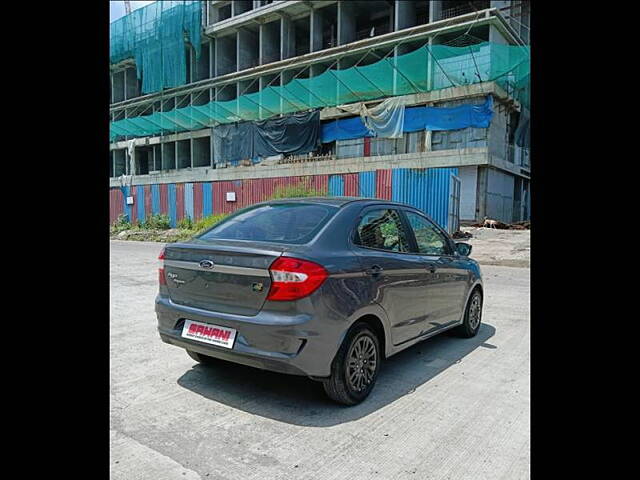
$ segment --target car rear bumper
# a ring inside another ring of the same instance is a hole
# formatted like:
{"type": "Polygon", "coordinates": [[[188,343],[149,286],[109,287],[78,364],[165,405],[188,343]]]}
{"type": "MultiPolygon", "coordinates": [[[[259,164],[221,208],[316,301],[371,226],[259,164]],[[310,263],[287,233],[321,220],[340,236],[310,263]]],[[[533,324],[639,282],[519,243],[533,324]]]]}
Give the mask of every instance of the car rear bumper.
{"type": "Polygon", "coordinates": [[[156,311],[159,334],[163,342],[213,357],[266,370],[289,374],[316,377],[325,377],[330,375],[330,366],[339,345],[341,331],[325,329],[313,316],[303,314],[292,316],[279,315],[263,312],[251,317],[213,312],[176,304],[167,297],[158,295],[156,299],[156,311]],[[185,319],[231,328],[237,331],[235,342],[231,349],[213,345],[181,337],[182,329],[185,319]]]}

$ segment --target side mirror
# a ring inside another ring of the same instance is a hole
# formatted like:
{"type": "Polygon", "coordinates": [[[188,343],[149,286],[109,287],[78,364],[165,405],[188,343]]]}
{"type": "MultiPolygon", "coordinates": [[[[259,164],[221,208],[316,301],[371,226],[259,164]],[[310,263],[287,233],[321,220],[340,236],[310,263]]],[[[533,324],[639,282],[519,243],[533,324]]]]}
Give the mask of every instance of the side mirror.
{"type": "Polygon", "coordinates": [[[458,242],[457,244],[456,242],[456,250],[460,256],[469,256],[473,247],[470,244],[462,242],[458,242]]]}

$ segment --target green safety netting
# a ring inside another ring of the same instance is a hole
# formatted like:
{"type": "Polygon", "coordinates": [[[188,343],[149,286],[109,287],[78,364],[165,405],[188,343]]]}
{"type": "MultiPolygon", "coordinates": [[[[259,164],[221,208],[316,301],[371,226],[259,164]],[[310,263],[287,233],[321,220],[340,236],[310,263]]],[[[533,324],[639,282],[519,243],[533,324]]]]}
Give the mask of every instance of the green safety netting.
{"type": "Polygon", "coordinates": [[[443,45],[423,46],[412,52],[394,57],[384,58],[370,65],[356,66],[342,70],[330,69],[315,77],[294,79],[285,85],[265,88],[257,92],[243,95],[229,101],[213,101],[201,106],[190,106],[169,111],[111,122],[111,140],[126,136],[135,137],[200,129],[220,124],[246,120],[264,119],[274,115],[400,95],[404,95],[488,81],[495,81],[528,106],[530,62],[530,50],[528,46],[513,46],[485,42],[457,48],[443,45]]]}
{"type": "Polygon", "coordinates": [[[159,1],[134,11],[110,24],[110,62],[114,64],[131,58],[135,60],[138,78],[142,78],[142,93],[149,93],[185,84],[187,59],[184,42],[190,42],[199,58],[201,50],[201,19],[202,5],[200,1],[159,1]]]}

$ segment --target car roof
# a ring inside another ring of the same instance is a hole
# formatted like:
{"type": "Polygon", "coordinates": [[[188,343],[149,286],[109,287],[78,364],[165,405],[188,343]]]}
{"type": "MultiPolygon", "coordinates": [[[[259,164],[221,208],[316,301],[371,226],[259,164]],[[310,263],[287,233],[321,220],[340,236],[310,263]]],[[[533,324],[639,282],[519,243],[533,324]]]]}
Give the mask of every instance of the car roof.
{"type": "Polygon", "coordinates": [[[347,196],[336,196],[332,197],[326,196],[320,196],[318,197],[304,197],[286,198],[261,202],[263,204],[286,203],[314,203],[341,207],[347,204],[356,202],[364,204],[378,204],[382,203],[400,206],[411,206],[406,204],[383,199],[347,196]]]}

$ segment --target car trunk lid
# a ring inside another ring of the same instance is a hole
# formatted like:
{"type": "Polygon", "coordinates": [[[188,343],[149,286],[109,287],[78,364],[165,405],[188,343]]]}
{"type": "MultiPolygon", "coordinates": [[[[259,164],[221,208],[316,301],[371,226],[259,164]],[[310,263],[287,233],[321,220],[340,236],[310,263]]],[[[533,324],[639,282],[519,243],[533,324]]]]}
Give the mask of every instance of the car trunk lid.
{"type": "Polygon", "coordinates": [[[195,243],[166,245],[164,265],[167,286],[170,299],[177,304],[218,312],[252,316],[260,311],[268,294],[271,283],[269,267],[285,250],[284,246],[259,244],[255,242],[230,242],[220,241],[202,245],[195,243]]]}

